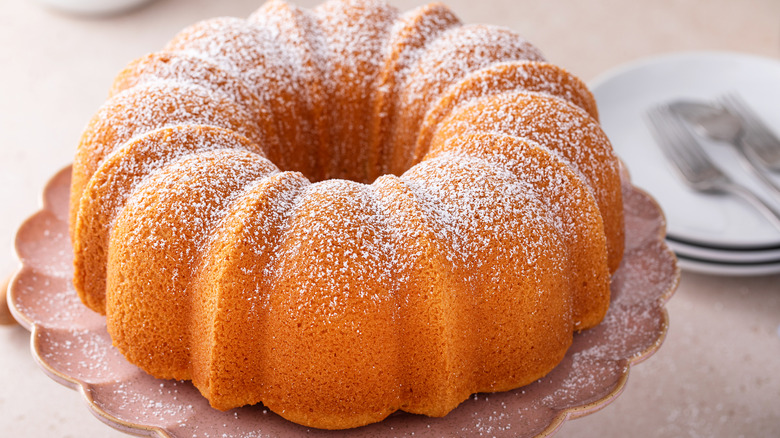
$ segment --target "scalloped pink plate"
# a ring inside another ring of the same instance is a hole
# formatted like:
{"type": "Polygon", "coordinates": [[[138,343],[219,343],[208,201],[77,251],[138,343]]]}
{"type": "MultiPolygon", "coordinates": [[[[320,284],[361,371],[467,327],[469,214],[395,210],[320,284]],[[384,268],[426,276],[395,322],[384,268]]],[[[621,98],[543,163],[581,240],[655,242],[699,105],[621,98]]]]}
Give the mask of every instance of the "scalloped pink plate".
{"type": "MultiPolygon", "coordinates": [[[[22,266],[13,279],[9,292],[9,303],[15,318],[31,332],[33,354],[45,372],[55,380],[82,393],[91,411],[100,419],[114,428],[133,434],[166,437],[213,436],[248,437],[270,436],[335,435],[328,431],[306,428],[283,419],[260,405],[223,412],[213,409],[189,382],[158,380],[130,364],[112,345],[106,330],[105,319],[81,304],[72,286],[72,252],[68,236],[67,216],[70,181],[70,167],[55,175],[44,190],[42,210],[28,219],[18,230],[16,244],[22,266]]],[[[678,284],[679,272],[674,255],[664,244],[665,222],[659,206],[647,195],[627,182],[624,187],[627,247],[623,263],[613,278],[611,306],[604,321],[597,327],[575,335],[574,342],[561,364],[544,378],[528,386],[507,392],[474,395],[445,417],[432,418],[404,413],[393,414],[384,421],[364,427],[334,433],[338,436],[460,436],[480,434],[502,437],[548,436],[558,430],[565,420],[589,414],[606,406],[622,392],[631,366],[646,359],[660,347],[668,326],[668,316],[664,306],[678,284]]]]}

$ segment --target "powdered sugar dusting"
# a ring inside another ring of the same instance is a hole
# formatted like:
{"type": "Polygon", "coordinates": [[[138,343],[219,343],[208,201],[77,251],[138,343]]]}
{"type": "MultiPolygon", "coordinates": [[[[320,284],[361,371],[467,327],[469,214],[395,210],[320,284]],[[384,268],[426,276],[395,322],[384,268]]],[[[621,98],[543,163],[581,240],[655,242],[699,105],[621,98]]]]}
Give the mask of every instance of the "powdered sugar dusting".
{"type": "Polygon", "coordinates": [[[205,246],[214,226],[230,204],[248,183],[278,171],[270,161],[250,152],[215,150],[187,157],[176,162],[144,181],[127,203],[117,219],[111,235],[108,263],[114,268],[107,273],[107,313],[109,330],[115,343],[133,362],[146,369],[150,367],[167,376],[189,376],[189,318],[179,316],[190,314],[194,291],[193,276],[204,255],[205,246]],[[172,312],[180,317],[164,317],[160,311],[172,312]],[[128,306],[134,311],[125,311],[128,306]]]}
{"type": "Polygon", "coordinates": [[[269,161],[253,154],[231,150],[215,150],[187,156],[172,163],[162,171],[145,180],[126,204],[118,221],[127,221],[128,233],[123,235],[122,245],[131,248],[135,246],[150,246],[164,253],[174,248],[173,242],[191,242],[184,253],[168,253],[172,258],[182,260],[174,265],[189,269],[198,263],[205,241],[231,201],[240,195],[243,188],[250,182],[277,172],[276,167],[269,161]],[[161,231],[155,240],[153,230],[161,231]]]}
{"type": "Polygon", "coordinates": [[[446,144],[447,139],[465,133],[492,133],[508,135],[523,139],[529,139],[546,148],[563,159],[588,186],[597,202],[603,217],[608,240],[611,268],[616,269],[622,252],[623,236],[622,204],[618,160],[599,124],[579,108],[559,98],[537,93],[515,92],[501,94],[488,98],[481,99],[460,107],[441,123],[431,144],[439,142],[446,144]]]}
{"type": "Polygon", "coordinates": [[[291,212],[290,228],[285,231],[282,246],[276,255],[275,274],[283,276],[292,271],[299,282],[297,288],[299,293],[308,295],[304,301],[318,302],[320,293],[330,294],[333,290],[339,293],[329,297],[322,311],[324,322],[328,323],[331,314],[340,313],[344,304],[353,300],[353,295],[360,299],[384,301],[392,298],[390,282],[393,277],[391,269],[398,251],[389,241],[384,218],[377,210],[375,196],[370,187],[343,180],[330,180],[308,186],[298,198],[291,212]],[[310,258],[304,261],[299,258],[300,253],[310,254],[310,258]]]}
{"type": "Polygon", "coordinates": [[[488,66],[494,63],[521,60],[544,61],[544,57],[539,50],[517,34],[505,28],[486,25],[467,25],[448,30],[439,38],[426,48],[426,53],[414,67],[413,75],[409,75],[404,90],[404,105],[416,106],[419,99],[427,101],[436,97],[447,87],[468,73],[488,66]]]}
{"type": "MultiPolygon", "coordinates": [[[[470,276],[484,273],[483,267],[486,260],[476,257],[485,248],[492,248],[497,259],[508,261],[522,258],[530,267],[535,264],[537,255],[548,251],[550,246],[564,247],[556,233],[546,236],[536,233],[525,234],[519,230],[551,229],[545,207],[527,191],[524,184],[518,182],[512,174],[480,160],[463,157],[453,158],[442,157],[429,160],[417,165],[401,178],[416,194],[423,209],[435,224],[434,230],[449,247],[444,256],[453,263],[461,267],[466,281],[473,282],[477,279],[470,276]],[[517,241],[514,245],[495,245],[505,237],[512,235],[517,241]]],[[[500,277],[504,272],[494,271],[491,275],[500,277]]]]}
{"type": "Polygon", "coordinates": [[[403,108],[398,125],[397,137],[393,139],[392,173],[399,173],[410,166],[414,147],[422,123],[426,113],[443,91],[468,73],[488,66],[493,63],[527,59],[541,61],[545,60],[539,50],[515,33],[503,28],[484,25],[469,25],[451,28],[426,47],[426,52],[420,57],[419,61],[411,66],[412,70],[404,75],[406,80],[398,97],[400,101],[399,108],[403,108]]]}
{"type": "Polygon", "coordinates": [[[138,391],[136,386],[129,382],[121,382],[111,385],[106,388],[116,394],[116,401],[112,404],[111,408],[122,411],[134,413],[127,420],[135,422],[159,425],[178,424],[182,426],[187,426],[187,420],[194,416],[197,409],[191,404],[182,403],[180,399],[186,399],[186,394],[191,391],[183,382],[169,381],[150,388],[143,392],[138,391]]]}
{"type": "Polygon", "coordinates": [[[398,13],[396,9],[380,1],[330,1],[318,6],[315,10],[324,39],[324,57],[331,60],[330,89],[325,90],[331,101],[340,103],[329,108],[334,122],[330,127],[331,146],[329,159],[325,164],[328,178],[344,178],[362,182],[370,182],[368,177],[373,165],[369,160],[373,153],[369,128],[372,118],[376,90],[374,85],[382,73],[383,55],[390,31],[398,13]]]}
{"type": "Polygon", "coordinates": [[[393,24],[386,48],[384,70],[376,85],[376,101],[374,107],[374,119],[372,123],[374,139],[370,149],[377,152],[371,164],[376,167],[375,173],[368,175],[373,177],[389,173],[389,161],[392,154],[392,139],[395,134],[393,131],[396,121],[402,114],[399,108],[400,103],[397,97],[401,92],[407,75],[412,71],[418,60],[425,52],[425,48],[449,28],[460,25],[458,18],[443,4],[430,4],[405,13],[393,24]]]}
{"type": "Polygon", "coordinates": [[[238,105],[242,106],[249,112],[265,109],[260,107],[255,96],[250,90],[248,85],[238,76],[224,69],[200,54],[166,52],[162,51],[150,54],[136,60],[127,67],[116,79],[109,94],[113,96],[125,90],[144,84],[165,81],[197,85],[207,89],[216,94],[229,98],[238,105]]]}
{"type": "MultiPolygon", "coordinates": [[[[648,357],[659,345],[665,330],[663,303],[673,291],[677,278],[673,255],[662,243],[663,219],[656,204],[636,190],[629,190],[626,198],[629,229],[627,235],[630,242],[652,242],[646,251],[630,251],[613,287],[620,302],[609,311],[619,311],[621,315],[607,316],[606,324],[575,336],[575,343],[563,363],[547,377],[527,387],[503,393],[473,395],[445,418],[429,418],[417,415],[393,415],[381,423],[341,432],[345,436],[398,436],[437,435],[534,436],[559,424],[559,413],[586,414],[602,407],[619,395],[621,389],[614,384],[624,380],[628,364],[636,363],[636,357],[648,357]],[[635,225],[653,220],[655,226],[635,225]],[[621,337],[624,330],[633,334],[628,338],[621,337]],[[550,394],[562,396],[562,400],[546,397],[550,394]],[[558,391],[563,382],[567,382],[565,391],[558,391]],[[617,349],[605,344],[616,343],[617,349]]],[[[25,265],[12,286],[12,306],[23,311],[23,317],[34,320],[38,340],[33,346],[39,361],[57,370],[60,362],[74,364],[67,373],[58,375],[81,387],[92,409],[108,413],[103,420],[117,428],[137,428],[140,434],[149,427],[159,427],[171,436],[295,436],[326,435],[326,432],[299,427],[275,415],[262,405],[221,412],[212,409],[189,383],[154,379],[122,360],[122,364],[106,364],[101,350],[112,350],[108,336],[93,337],[88,331],[104,331],[97,315],[86,311],[52,312],[39,308],[39,304],[50,309],[70,308],[74,297],[73,290],[58,277],[48,277],[29,267],[29,259],[23,259],[25,265]],[[81,365],[86,367],[86,375],[93,375],[91,370],[106,370],[99,381],[91,385],[83,380],[81,365]],[[83,345],[90,354],[75,361],[72,353],[83,345]],[[29,312],[37,312],[37,317],[29,318],[29,312]],[[74,336],[68,343],[68,332],[74,336]],[[57,330],[69,327],[74,330],[57,330]]],[[[59,222],[38,228],[33,238],[18,241],[21,253],[30,253],[28,246],[46,240],[44,234],[67,234],[67,223],[59,222]]],[[[66,180],[55,193],[68,193],[66,180]]],[[[59,245],[51,251],[59,254],[59,245]]]]}
{"type": "Polygon", "coordinates": [[[218,129],[207,126],[188,125],[160,129],[148,132],[134,140],[124,144],[107,157],[103,167],[112,173],[112,178],[108,182],[116,186],[121,185],[122,191],[103,188],[106,194],[101,199],[101,208],[108,209],[110,217],[114,217],[120,208],[124,206],[124,201],[131,195],[138,184],[157,171],[169,166],[186,156],[216,150],[245,150],[261,157],[265,154],[254,144],[230,131],[218,129]]]}
{"type": "Polygon", "coordinates": [[[510,92],[538,92],[562,98],[586,110],[592,117],[597,118],[595,99],[582,81],[553,64],[531,61],[496,62],[487,67],[470,73],[448,88],[426,114],[417,142],[414,160],[419,161],[429,149],[432,136],[441,122],[456,108],[473,100],[510,92]]]}
{"type": "Polygon", "coordinates": [[[285,62],[298,67],[300,76],[300,84],[295,91],[303,96],[302,103],[306,116],[312,119],[312,132],[306,143],[296,145],[304,150],[301,157],[304,161],[295,170],[301,171],[313,180],[323,179],[323,168],[327,165],[326,156],[323,152],[332,149],[328,132],[330,125],[336,121],[331,119],[327,110],[329,91],[334,89],[329,58],[324,55],[326,45],[316,18],[312,11],[296,7],[282,1],[274,0],[266,3],[249,17],[248,21],[268,31],[275,42],[279,45],[279,49],[286,54],[285,62]]]}
{"type": "MultiPolygon", "coordinates": [[[[270,109],[274,115],[273,119],[281,144],[282,151],[311,146],[314,131],[311,114],[311,102],[307,95],[299,91],[307,88],[305,72],[290,51],[285,49],[268,28],[237,18],[216,18],[198,23],[180,32],[165,48],[170,51],[190,53],[210,59],[223,68],[244,79],[264,107],[270,109]]],[[[305,165],[306,161],[296,161],[311,156],[311,152],[299,155],[279,154],[277,163],[281,169],[301,169],[305,171],[313,171],[305,165]]],[[[313,147],[318,146],[316,140],[313,147]]]]}
{"type": "MultiPolygon", "coordinates": [[[[116,95],[101,107],[90,123],[81,140],[74,164],[74,173],[84,175],[84,186],[107,154],[133,137],[161,127],[188,124],[194,124],[215,126],[233,130],[260,144],[264,144],[266,139],[262,137],[263,130],[256,127],[250,114],[229,100],[214,94],[209,89],[190,83],[178,83],[163,81],[157,81],[129,89],[116,95]]],[[[84,187],[74,187],[75,194],[79,195],[84,187]]]]}
{"type": "MultiPolygon", "coordinates": [[[[247,186],[241,195],[236,198],[225,215],[215,227],[215,231],[208,247],[215,252],[230,248],[239,256],[246,260],[261,261],[266,263],[244,263],[240,260],[235,263],[236,269],[231,270],[247,285],[243,295],[249,300],[250,314],[261,318],[268,307],[270,296],[269,292],[273,287],[273,279],[278,270],[275,266],[281,250],[282,238],[289,228],[291,216],[303,189],[311,183],[299,173],[284,172],[255,181],[247,186]]],[[[221,260],[206,259],[204,273],[210,269],[210,264],[218,265],[221,260]]]]}
{"type": "MultiPolygon", "coordinates": [[[[577,214],[560,214],[575,203],[550,205],[550,199],[563,199],[569,178],[587,177],[599,202],[608,199],[605,210],[617,206],[619,186],[609,186],[614,157],[596,123],[578,108],[520,93],[504,93],[485,101],[486,88],[519,89],[514,85],[536,75],[524,69],[511,80],[498,68],[518,60],[544,61],[540,51],[511,31],[493,26],[461,26],[445,7],[424,8],[399,18],[395,9],[375,0],[331,0],[311,12],[272,1],[247,19],[218,18],[197,23],[178,34],[163,51],[133,63],[117,81],[117,93],[97,115],[81,149],[76,171],[109,182],[95,187],[96,210],[114,221],[108,246],[109,311],[110,330],[117,346],[139,365],[173,377],[195,375],[192,359],[212,354],[212,345],[191,344],[190,338],[218,339],[211,327],[191,327],[190,318],[160,318],[160,310],[214,319],[216,297],[201,297],[213,274],[229,291],[250,300],[246,330],[262,330],[247,348],[261,350],[268,374],[246,376],[271,392],[266,401],[297,399],[279,409],[288,413],[317,403],[309,388],[348,388],[339,398],[359,400],[358,393],[400,392],[395,362],[401,356],[396,327],[398,291],[417,279],[414,265],[427,256],[441,257],[449,272],[443,300],[463,299],[484,310],[521,290],[529,308],[513,302],[497,321],[525,321],[526,316],[509,313],[555,310],[550,345],[563,345],[574,326],[570,290],[570,242],[584,239],[577,214]],[[444,93],[457,93],[466,78],[477,78],[472,91],[456,98],[470,103],[441,111],[429,131],[450,138],[460,134],[489,132],[529,138],[535,148],[556,151],[581,174],[547,171],[541,161],[529,155],[495,154],[489,157],[465,150],[428,157],[410,169],[422,123],[444,93]],[[192,123],[225,129],[208,141],[189,137],[192,123]],[[424,219],[424,225],[414,227],[396,219],[394,206],[424,219]],[[396,175],[366,184],[386,169],[396,175]],[[322,360],[335,365],[323,376],[322,360]],[[415,250],[407,252],[401,242],[411,242],[415,250]]],[[[473,342],[474,370],[453,368],[453,374],[478,375],[504,340],[523,330],[501,331],[502,322],[447,328],[445,343],[458,336],[473,342]]],[[[578,99],[576,87],[549,85],[544,77],[528,88],[578,99]]],[[[352,406],[349,415],[366,408],[378,413],[389,407],[352,406]]],[[[222,308],[225,322],[236,314],[222,308]]]]}
{"type": "Polygon", "coordinates": [[[223,17],[202,21],[180,32],[167,46],[167,50],[175,52],[180,51],[209,59],[236,75],[245,79],[263,102],[284,104],[280,99],[282,94],[291,94],[300,79],[300,72],[289,53],[281,48],[274,38],[269,29],[253,24],[244,19],[223,17]]]}
{"type": "Polygon", "coordinates": [[[66,373],[73,373],[76,369],[85,381],[101,381],[114,373],[111,366],[122,357],[112,348],[108,335],[104,332],[86,329],[74,328],[60,331],[52,331],[45,334],[45,339],[39,340],[47,347],[40,353],[43,359],[50,362],[55,362],[59,371],[66,373]]]}
{"type": "Polygon", "coordinates": [[[74,250],[75,282],[80,288],[85,300],[94,310],[105,312],[105,275],[110,231],[118,214],[139,184],[151,175],[185,156],[219,149],[251,151],[260,157],[265,154],[245,138],[231,131],[207,126],[188,125],[155,130],[140,136],[112,152],[93,176],[82,197],[77,224],[74,233],[76,244],[74,250]]]}

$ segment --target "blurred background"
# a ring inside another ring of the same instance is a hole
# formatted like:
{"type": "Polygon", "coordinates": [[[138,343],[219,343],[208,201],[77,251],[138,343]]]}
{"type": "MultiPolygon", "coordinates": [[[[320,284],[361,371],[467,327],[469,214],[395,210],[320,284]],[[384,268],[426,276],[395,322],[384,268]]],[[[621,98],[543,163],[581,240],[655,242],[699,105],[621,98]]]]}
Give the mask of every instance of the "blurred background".
{"type": "MultiPolygon", "coordinates": [[[[72,14],[35,0],[1,0],[0,5],[0,229],[0,275],[10,274],[17,266],[12,240],[17,226],[40,206],[38,195],[51,175],[71,162],[81,130],[105,98],[113,78],[130,60],[161,48],[177,31],[198,20],[218,16],[247,16],[262,3],[256,0],[156,0],[122,13],[99,16],[72,14]]],[[[669,304],[672,325],[666,344],[649,360],[633,369],[625,393],[603,411],[566,423],[558,436],[776,436],[780,431],[780,376],[780,276],[725,278],[683,273],[681,288],[669,304]],[[735,325],[756,336],[748,344],[729,329],[735,325]],[[721,343],[707,345],[713,337],[721,343]]],[[[588,82],[617,67],[652,56],[678,51],[733,51],[780,59],[780,1],[774,0],[481,0],[446,0],[465,23],[483,22],[511,27],[540,48],[551,62],[561,65],[588,82]]],[[[19,327],[0,327],[0,431],[5,436],[124,436],[91,417],[79,394],[52,381],[38,369],[29,353],[29,333],[19,327]]],[[[403,11],[428,2],[420,0],[393,0],[389,2],[403,11]]],[[[319,1],[297,0],[295,4],[309,8],[319,1]]]]}

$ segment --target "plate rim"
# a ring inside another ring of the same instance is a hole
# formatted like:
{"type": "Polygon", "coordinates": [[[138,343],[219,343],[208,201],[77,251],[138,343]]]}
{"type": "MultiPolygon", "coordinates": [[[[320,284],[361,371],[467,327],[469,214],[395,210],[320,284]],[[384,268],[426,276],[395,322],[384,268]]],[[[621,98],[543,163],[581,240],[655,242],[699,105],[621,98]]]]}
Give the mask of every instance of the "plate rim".
{"type": "MultiPolygon", "coordinates": [[[[780,71],[780,58],[774,58],[758,54],[725,50],[682,50],[678,51],[666,52],[636,59],[614,67],[599,74],[588,82],[588,87],[596,97],[600,89],[617,79],[644,69],[665,64],[685,62],[694,62],[694,60],[708,60],[712,62],[734,62],[764,64],[768,67],[780,71]]],[[[671,236],[676,240],[700,246],[707,246],[720,249],[739,250],[762,250],[772,248],[780,248],[780,234],[775,235],[768,239],[761,241],[752,240],[748,241],[728,241],[722,240],[710,241],[695,235],[686,235],[678,230],[667,230],[667,234],[671,236]]],[[[601,115],[605,113],[604,106],[597,100],[601,115]]],[[[761,215],[756,211],[756,218],[761,215]]]]}
{"type": "Polygon", "coordinates": [[[759,62],[774,63],[780,69],[780,59],[773,58],[757,54],[743,52],[723,50],[681,50],[679,51],[665,52],[640,58],[618,65],[599,74],[587,82],[588,87],[595,95],[595,90],[616,77],[621,76],[631,71],[640,69],[648,66],[670,61],[676,59],[689,59],[694,57],[729,58],[741,58],[747,60],[759,62]]]}
{"type": "Polygon", "coordinates": [[[701,274],[720,276],[730,276],[749,277],[770,276],[780,273],[780,261],[776,261],[771,263],[746,263],[742,264],[724,263],[710,261],[688,257],[682,254],[677,254],[677,260],[679,265],[683,270],[701,274]]]}
{"type": "MultiPolygon", "coordinates": [[[[552,417],[546,427],[538,432],[537,437],[549,437],[559,430],[568,419],[575,419],[598,411],[606,407],[624,391],[632,367],[646,360],[658,351],[668,335],[669,323],[669,315],[666,304],[676,292],[680,281],[681,269],[675,254],[664,241],[666,222],[661,207],[650,194],[631,183],[626,172],[625,185],[648,200],[660,217],[661,223],[651,241],[660,243],[659,258],[662,252],[674,266],[672,277],[663,283],[665,290],[654,298],[660,315],[659,330],[654,341],[631,357],[621,359],[620,363],[625,363],[625,369],[611,390],[598,399],[581,405],[561,409],[552,417]]],[[[31,348],[33,356],[46,374],[55,381],[79,392],[87,403],[88,410],[96,417],[107,425],[123,432],[137,435],[167,437],[173,436],[164,428],[120,419],[104,410],[97,405],[92,395],[93,384],[68,375],[52,367],[40,354],[38,347],[42,332],[46,327],[37,324],[21,310],[16,307],[15,295],[19,278],[30,268],[23,263],[14,274],[8,290],[9,306],[13,315],[31,334],[31,348]]],[[[70,165],[57,172],[46,184],[42,194],[40,208],[20,225],[20,229],[41,214],[45,214],[51,208],[50,195],[53,187],[58,180],[71,171],[70,165]]]]}
{"type": "Polygon", "coordinates": [[[702,246],[693,245],[679,241],[667,236],[666,242],[672,250],[677,254],[688,258],[697,259],[719,263],[738,264],[761,264],[780,263],[780,248],[763,251],[749,251],[726,250],[702,246]]]}

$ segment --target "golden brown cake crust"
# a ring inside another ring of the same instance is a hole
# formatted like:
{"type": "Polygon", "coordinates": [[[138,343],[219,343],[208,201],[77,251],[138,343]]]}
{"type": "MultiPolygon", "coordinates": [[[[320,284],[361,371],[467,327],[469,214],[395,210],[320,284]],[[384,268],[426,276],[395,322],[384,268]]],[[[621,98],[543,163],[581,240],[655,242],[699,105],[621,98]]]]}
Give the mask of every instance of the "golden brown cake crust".
{"type": "Polygon", "coordinates": [[[330,0],[312,11],[271,0],[246,19],[217,18],[196,23],[177,34],[163,50],[132,61],[117,77],[108,100],[89,122],[75,155],[70,209],[76,289],[85,305],[105,315],[112,341],[131,363],[160,378],[189,379],[217,410],[261,403],[285,418],[310,427],[341,429],[377,422],[398,410],[442,417],[475,392],[502,391],[523,386],[547,374],[565,356],[574,332],[598,325],[609,305],[609,282],[623,255],[623,213],[618,162],[600,126],[594,98],[578,78],[545,60],[540,51],[511,30],[487,25],[463,25],[445,5],[433,4],[403,13],[377,0],[330,0]]]}
{"type": "Polygon", "coordinates": [[[109,238],[111,228],[122,207],[143,179],[175,160],[190,154],[217,149],[245,149],[264,157],[265,152],[246,138],[228,130],[211,126],[189,125],[157,129],[131,140],[112,152],[102,163],[89,181],[80,200],[78,219],[74,229],[74,284],[83,302],[95,312],[105,313],[106,278],[109,238]]]}

